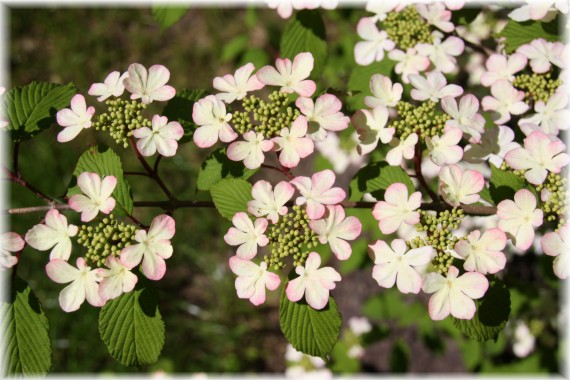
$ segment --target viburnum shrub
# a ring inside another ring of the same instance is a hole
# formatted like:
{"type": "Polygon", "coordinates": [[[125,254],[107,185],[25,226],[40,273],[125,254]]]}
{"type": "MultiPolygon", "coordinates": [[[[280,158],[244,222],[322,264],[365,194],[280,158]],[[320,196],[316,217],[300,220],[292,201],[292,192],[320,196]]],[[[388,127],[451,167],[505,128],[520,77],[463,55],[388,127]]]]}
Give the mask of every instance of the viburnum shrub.
{"type": "MultiPolygon", "coordinates": [[[[570,120],[566,79],[568,49],[550,29],[553,18],[568,11],[567,1],[532,2],[515,9],[501,22],[499,9],[464,8],[464,2],[448,1],[416,4],[406,1],[371,1],[355,27],[354,61],[348,86],[341,88],[324,87],[320,81],[326,58],[326,41],[315,25],[297,21],[326,10],[300,11],[286,27],[275,62],[258,68],[251,61],[225,75],[213,78],[211,89],[176,89],[169,85],[171,72],[164,65],[118,67],[85,90],[69,85],[35,82],[8,90],[3,96],[0,127],[13,139],[14,160],[4,166],[4,178],[34,192],[46,206],[8,209],[11,214],[42,212],[46,216],[27,231],[0,231],[0,264],[14,289],[2,306],[3,348],[20,354],[8,355],[4,373],[47,373],[51,364],[47,322],[31,290],[15,273],[25,245],[50,254],[36,273],[62,285],[58,303],[65,313],[84,307],[100,307],[99,331],[112,356],[126,365],[137,366],[156,362],[164,343],[164,327],[151,284],[168,274],[168,259],[178,252],[170,240],[184,228],[177,224],[172,211],[189,206],[214,207],[232,225],[222,237],[235,253],[226,264],[235,277],[236,296],[258,306],[266,302],[269,292],[280,292],[279,321],[289,344],[288,361],[301,361],[301,353],[328,360],[337,341],[348,346],[352,358],[362,357],[361,335],[371,332],[369,321],[351,318],[351,330],[341,335],[342,319],[334,299],[334,289],[344,286],[338,265],[351,257],[355,242],[365,240],[369,250],[369,273],[379,287],[406,294],[426,293],[425,311],[435,323],[448,317],[467,337],[480,341],[496,339],[509,320],[510,300],[502,275],[514,257],[532,248],[552,257],[552,271],[560,280],[568,278],[567,182],[564,171],[570,160],[562,135],[570,120]],[[17,164],[20,145],[49,127],[58,128],[57,143],[68,144],[90,127],[115,142],[112,146],[90,146],[78,160],[70,186],[63,198],[46,194],[23,177],[17,164]],[[217,165],[204,165],[198,177],[198,189],[210,192],[211,201],[179,200],[159,172],[159,163],[192,145],[212,153],[217,165]],[[149,220],[139,220],[135,210],[150,203],[135,200],[120,156],[130,150],[141,164],[141,174],[155,181],[166,199],[149,205],[164,209],[149,220]],[[373,237],[363,226],[368,222],[350,210],[363,208],[375,220],[373,237]],[[359,168],[347,189],[338,178],[349,165],[359,168]],[[315,170],[312,159],[318,154],[329,158],[333,167],[315,170]]],[[[294,9],[318,5],[268,1],[284,19],[292,16],[294,9]]],[[[322,1],[322,9],[335,8],[335,2],[322,1]]]]}

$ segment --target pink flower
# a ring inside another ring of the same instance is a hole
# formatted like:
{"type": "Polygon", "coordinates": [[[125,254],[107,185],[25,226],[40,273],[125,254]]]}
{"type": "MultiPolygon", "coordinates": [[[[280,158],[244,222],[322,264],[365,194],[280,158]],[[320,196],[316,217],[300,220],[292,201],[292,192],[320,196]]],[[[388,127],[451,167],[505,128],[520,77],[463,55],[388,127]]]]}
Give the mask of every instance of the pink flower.
{"type": "Polygon", "coordinates": [[[486,231],[482,234],[477,230],[470,233],[465,240],[459,240],[455,245],[454,249],[460,257],[466,260],[464,264],[464,269],[471,272],[476,271],[483,274],[494,274],[505,268],[506,258],[502,250],[506,247],[507,238],[504,232],[497,228],[493,228],[486,231]]]}
{"type": "Polygon", "coordinates": [[[460,96],[463,92],[463,90],[460,86],[452,84],[448,85],[444,75],[438,71],[433,71],[428,73],[426,78],[420,75],[409,75],[409,79],[414,87],[411,91],[412,98],[416,100],[423,101],[428,99],[434,102],[438,102],[441,98],[449,96],[454,97],[460,96]]]}
{"type": "Polygon", "coordinates": [[[120,97],[123,93],[125,89],[123,82],[128,76],[128,71],[122,74],[118,71],[112,71],[106,78],[103,83],[96,83],[92,84],[88,92],[89,95],[94,96],[98,96],[97,100],[101,102],[107,99],[112,96],[115,97],[120,97]]]}
{"type": "Polygon", "coordinates": [[[527,111],[529,107],[523,100],[525,95],[523,91],[516,90],[508,80],[498,80],[492,85],[491,90],[492,96],[485,96],[482,101],[483,110],[488,111],[496,111],[500,116],[493,121],[498,125],[504,124],[509,121],[512,115],[520,115],[527,111]]]}
{"type": "Polygon", "coordinates": [[[329,244],[332,251],[339,260],[345,260],[349,258],[352,252],[352,248],[346,240],[355,240],[360,234],[362,229],[362,225],[358,219],[353,216],[345,217],[345,212],[342,206],[338,205],[334,206],[327,206],[328,214],[325,218],[317,220],[310,220],[310,228],[319,236],[319,241],[323,244],[329,244]]]}
{"type": "Polygon", "coordinates": [[[514,53],[507,58],[507,56],[500,54],[493,54],[487,59],[486,64],[487,71],[481,76],[481,84],[484,86],[489,87],[499,80],[506,80],[510,82],[514,81],[516,73],[521,71],[526,67],[528,60],[526,56],[518,53],[514,53]]]}
{"type": "Polygon", "coordinates": [[[438,273],[429,273],[425,279],[423,287],[423,291],[427,293],[434,293],[429,300],[429,314],[432,320],[443,320],[450,314],[454,317],[460,319],[472,319],[476,311],[476,306],[472,299],[481,299],[489,287],[488,281],[484,275],[476,272],[469,272],[459,276],[459,272],[456,267],[452,266],[448,269],[447,278],[438,273]]]}
{"type": "Polygon", "coordinates": [[[335,282],[341,281],[341,276],[336,270],[331,267],[325,267],[318,269],[321,264],[321,257],[315,252],[311,252],[306,260],[304,267],[300,266],[296,267],[295,271],[299,276],[287,284],[286,293],[288,299],[292,302],[296,302],[305,296],[306,302],[313,308],[318,310],[322,309],[327,305],[329,298],[329,292],[336,287],[335,282]]]}
{"type": "Polygon", "coordinates": [[[250,261],[241,259],[236,256],[229,258],[229,265],[232,272],[238,276],[235,282],[235,286],[237,291],[238,297],[242,299],[249,299],[251,303],[257,306],[264,303],[266,298],[266,293],[265,289],[273,290],[277,289],[280,284],[280,279],[277,274],[267,271],[267,263],[262,262],[259,266],[250,261]]]}
{"type": "Polygon", "coordinates": [[[214,96],[219,99],[229,104],[236,100],[241,100],[246,96],[248,92],[258,90],[264,87],[264,84],[259,81],[256,75],[252,75],[253,71],[255,68],[252,63],[248,63],[235,71],[235,76],[230,74],[225,75],[222,77],[216,77],[213,81],[213,87],[222,92],[214,96]]]}
{"type": "Polygon", "coordinates": [[[483,189],[485,182],[483,175],[479,172],[474,170],[466,170],[464,173],[459,166],[456,165],[442,166],[439,174],[440,184],[440,193],[448,204],[457,207],[461,204],[471,204],[477,202],[480,197],[479,192],[483,189]]]}
{"type": "Polygon", "coordinates": [[[375,61],[382,61],[384,57],[385,51],[390,51],[395,47],[395,43],[389,39],[387,33],[384,31],[379,31],[376,22],[373,18],[362,18],[357,25],[357,34],[365,41],[359,41],[355,46],[354,54],[356,63],[360,65],[366,66],[375,61]]]}
{"type": "Polygon", "coordinates": [[[324,94],[317,98],[315,102],[310,98],[304,97],[299,97],[296,101],[296,105],[307,118],[310,127],[314,122],[316,125],[316,131],[312,132],[308,135],[316,141],[323,141],[326,137],[328,131],[340,131],[346,129],[351,119],[340,112],[342,104],[336,96],[328,94],[324,94]]]}
{"type": "Polygon", "coordinates": [[[106,176],[102,179],[97,173],[84,172],[79,175],[77,179],[77,184],[83,193],[72,195],[69,200],[69,206],[75,211],[81,213],[81,221],[88,222],[94,219],[97,215],[99,211],[105,214],[109,214],[115,207],[115,199],[111,195],[117,184],[117,179],[113,176],[106,176]]]}
{"type": "Polygon", "coordinates": [[[516,247],[522,250],[528,249],[532,244],[535,234],[535,228],[539,227],[543,222],[543,211],[536,208],[537,202],[536,198],[529,190],[521,189],[514,194],[514,201],[507,199],[500,202],[497,206],[497,214],[499,218],[498,227],[504,232],[509,234],[514,238],[516,247]]]}
{"type": "Polygon", "coordinates": [[[230,142],[236,139],[238,135],[233,130],[229,124],[232,116],[230,113],[226,113],[226,109],[224,103],[212,95],[210,95],[194,103],[192,116],[194,122],[199,126],[194,133],[193,139],[197,146],[201,148],[208,148],[215,144],[219,139],[223,142],[230,142]]]}
{"type": "Polygon", "coordinates": [[[534,73],[544,73],[548,72],[553,64],[559,67],[564,67],[563,56],[564,44],[557,42],[548,42],[541,38],[532,41],[528,44],[523,45],[518,48],[517,52],[527,57],[530,61],[530,65],[534,73]]]}
{"type": "Polygon", "coordinates": [[[387,107],[395,107],[400,100],[402,95],[403,89],[402,85],[399,83],[394,83],[392,86],[392,82],[389,77],[384,76],[380,74],[374,74],[370,80],[370,89],[373,96],[366,96],[364,100],[365,104],[370,108],[374,108],[379,105],[387,107]]]}
{"type": "Polygon", "coordinates": [[[454,164],[460,161],[463,155],[463,149],[458,145],[463,135],[462,130],[458,128],[446,127],[443,136],[426,137],[426,144],[428,148],[430,159],[438,166],[454,164]]]}
{"type": "Polygon", "coordinates": [[[397,0],[385,0],[381,1],[368,1],[366,4],[366,11],[376,14],[372,18],[375,20],[384,21],[389,13],[393,11],[400,11],[405,5],[405,1],[397,0]],[[404,5],[400,4],[404,2],[404,5]]]}
{"type": "Polygon", "coordinates": [[[175,95],[176,91],[172,86],[166,85],[170,77],[170,72],[164,65],[154,65],[149,68],[148,73],[144,66],[138,63],[132,63],[128,69],[128,77],[124,79],[123,83],[125,87],[131,94],[131,99],[140,99],[143,103],[148,104],[154,101],[166,101],[172,99],[175,95]]]}
{"type": "Polygon", "coordinates": [[[397,281],[397,286],[400,292],[405,294],[410,293],[418,294],[422,286],[422,277],[416,268],[426,266],[431,261],[434,251],[431,246],[427,246],[414,249],[408,251],[405,240],[399,239],[394,239],[391,244],[391,249],[385,241],[379,240],[374,244],[369,246],[370,251],[374,254],[374,265],[372,277],[376,280],[381,287],[392,288],[397,281]]]}
{"type": "Polygon", "coordinates": [[[59,296],[59,303],[61,308],[66,312],[72,312],[79,309],[79,308],[87,298],[87,302],[93,306],[100,307],[104,305],[106,300],[100,297],[99,293],[100,269],[91,270],[86,264],[84,259],[80,257],[76,260],[77,269],[73,267],[65,261],[57,258],[49,262],[46,266],[46,270],[48,277],[53,281],[61,284],[72,283],[62,290],[59,296]]]}
{"type": "Polygon", "coordinates": [[[415,151],[415,146],[418,141],[418,136],[416,133],[412,133],[404,140],[400,140],[394,137],[393,143],[395,146],[387,153],[386,157],[386,161],[389,165],[394,166],[400,166],[404,158],[405,159],[410,159],[414,157],[415,151]]]}
{"type": "Polygon", "coordinates": [[[277,223],[279,216],[287,214],[288,209],[285,205],[292,197],[295,191],[292,185],[284,181],[278,183],[273,191],[271,184],[263,179],[254,184],[252,191],[252,195],[254,199],[248,202],[248,212],[257,217],[261,217],[265,216],[273,223],[277,223]]]}
{"type": "Polygon", "coordinates": [[[546,103],[542,101],[536,101],[534,109],[536,113],[528,118],[521,119],[518,126],[522,126],[523,123],[530,123],[539,125],[546,134],[558,135],[559,131],[568,129],[568,120],[570,120],[570,110],[568,110],[569,96],[563,91],[559,90],[551,96],[546,103]]]}
{"type": "Polygon", "coordinates": [[[389,143],[392,139],[395,132],[395,128],[386,128],[389,115],[388,109],[382,105],[378,105],[370,111],[364,109],[357,112],[353,118],[353,124],[358,134],[359,142],[357,150],[360,155],[364,155],[373,151],[377,146],[379,141],[385,144],[389,143]]]}
{"type": "Polygon", "coordinates": [[[555,232],[547,232],[540,241],[541,247],[545,254],[555,257],[553,264],[553,268],[555,275],[561,279],[568,279],[569,265],[568,261],[570,250],[570,239],[567,238],[570,236],[570,228],[568,223],[561,227],[555,232]]]}
{"type": "Polygon", "coordinates": [[[449,36],[446,40],[442,42],[443,35],[440,32],[436,31],[432,33],[433,44],[417,44],[416,47],[421,54],[427,56],[433,64],[436,70],[445,73],[452,73],[457,67],[457,60],[455,57],[459,56],[464,52],[465,44],[461,38],[453,36],[449,36]]]}
{"type": "Polygon", "coordinates": [[[332,187],[335,181],[335,174],[329,169],[313,174],[311,178],[301,176],[293,179],[290,183],[296,187],[302,195],[295,200],[297,205],[307,204],[306,208],[307,214],[310,219],[320,219],[325,213],[325,205],[334,205],[339,203],[346,197],[346,193],[340,188],[336,187],[332,187]]]}
{"type": "Polygon", "coordinates": [[[274,137],[273,140],[278,146],[277,150],[280,151],[279,157],[279,161],[284,167],[291,168],[296,167],[299,163],[300,159],[309,156],[314,150],[314,142],[308,137],[306,137],[308,125],[307,124],[307,119],[301,115],[293,122],[290,128],[283,128],[280,133],[280,137],[274,137]]]}
{"type": "Polygon", "coordinates": [[[50,260],[57,258],[67,261],[71,255],[72,243],[70,238],[76,235],[78,231],[77,225],[68,225],[66,217],[57,210],[53,209],[46,214],[45,220],[45,224],[39,224],[35,226],[26,233],[25,239],[28,244],[37,250],[44,251],[51,249],[50,260]]]}
{"type": "Polygon", "coordinates": [[[138,277],[130,271],[132,268],[125,264],[119,259],[113,256],[108,256],[105,263],[108,269],[103,268],[99,270],[99,276],[101,280],[99,287],[99,295],[102,299],[109,300],[119,297],[122,293],[127,293],[133,290],[138,281],[138,277]]]}
{"type": "Polygon", "coordinates": [[[530,0],[526,0],[527,4],[523,5],[509,13],[509,17],[514,20],[520,22],[531,20],[540,20],[548,18],[549,14],[559,11],[564,14],[568,13],[569,5],[567,0],[544,0],[538,1],[530,0]]]}
{"type": "Polygon", "coordinates": [[[383,234],[390,234],[398,230],[403,222],[409,225],[414,225],[418,223],[420,218],[419,212],[415,211],[421,206],[421,201],[422,197],[421,192],[414,192],[408,198],[408,189],[403,183],[392,183],[386,190],[384,196],[384,201],[377,202],[374,207],[372,213],[375,219],[379,221],[379,227],[383,234]]]}
{"type": "Polygon", "coordinates": [[[233,216],[232,221],[235,227],[231,227],[224,238],[227,244],[234,246],[239,246],[236,253],[237,257],[246,260],[251,260],[257,253],[257,246],[264,247],[270,242],[264,233],[268,224],[267,219],[261,218],[256,220],[254,224],[245,212],[238,212],[233,216]]]}
{"type": "Polygon", "coordinates": [[[122,263],[129,268],[133,268],[142,261],[142,271],[145,276],[152,280],[159,280],[164,276],[166,269],[166,265],[164,259],[170,258],[174,252],[170,241],[174,235],[175,231],[175,222],[173,218],[167,215],[160,215],[154,218],[148,231],[142,230],[137,230],[134,239],[139,243],[122,248],[120,258],[122,263]]]}
{"type": "Polygon", "coordinates": [[[288,58],[276,60],[276,68],[269,66],[265,66],[257,72],[257,77],[261,83],[266,85],[281,86],[281,91],[289,93],[297,93],[301,96],[310,97],[316,89],[315,81],[307,80],[314,66],[314,58],[310,52],[299,53],[294,59],[292,63],[288,58]]]}
{"type": "Polygon", "coordinates": [[[477,143],[480,141],[481,135],[485,130],[485,120],[483,116],[477,113],[479,108],[479,102],[477,98],[471,94],[467,94],[461,98],[458,107],[456,99],[452,97],[444,97],[441,102],[442,108],[452,118],[446,122],[446,127],[459,128],[464,132],[472,136],[473,142],[477,143]]]}
{"type": "Polygon", "coordinates": [[[539,131],[535,131],[528,136],[524,141],[524,148],[520,147],[512,150],[507,153],[505,157],[506,162],[513,168],[517,170],[527,170],[524,177],[531,183],[537,185],[542,184],[546,178],[548,172],[560,173],[561,169],[570,162],[570,156],[565,153],[566,145],[559,140],[552,141],[547,135],[539,131]]]}
{"type": "Polygon", "coordinates": [[[57,112],[56,118],[58,124],[65,129],[59,133],[57,137],[58,142],[68,142],[75,138],[82,130],[90,128],[92,124],[91,119],[95,112],[95,108],[91,106],[87,108],[84,96],[77,93],[71,100],[71,109],[65,108],[57,112]]]}
{"type": "Polygon", "coordinates": [[[417,4],[416,8],[418,12],[429,24],[433,25],[443,31],[448,33],[453,31],[455,28],[454,24],[450,21],[452,16],[451,11],[445,9],[445,6],[441,3],[433,3],[431,4],[417,4]]]}
{"type": "Polygon", "coordinates": [[[397,74],[400,74],[404,83],[410,83],[409,76],[411,74],[417,74],[421,71],[425,71],[430,66],[430,60],[425,55],[421,54],[415,48],[410,48],[405,52],[397,49],[390,51],[389,58],[398,62],[394,69],[397,74]]]}
{"type": "Polygon", "coordinates": [[[133,131],[133,136],[138,139],[136,145],[140,153],[144,156],[153,156],[157,151],[163,156],[170,157],[175,155],[178,147],[177,141],[181,139],[184,134],[184,131],[181,125],[177,121],[168,122],[168,120],[165,116],[154,115],[152,119],[152,129],[145,127],[139,128],[133,131]]]}
{"type": "Polygon", "coordinates": [[[17,256],[12,256],[10,252],[18,252],[22,250],[26,244],[19,234],[12,232],[6,232],[1,234],[0,235],[0,269],[7,269],[12,267],[17,264],[18,260],[17,256]]]}
{"type": "Polygon", "coordinates": [[[264,140],[264,137],[262,133],[256,133],[253,131],[248,131],[243,136],[245,141],[240,141],[234,142],[227,148],[227,155],[230,160],[235,161],[243,161],[245,166],[250,169],[259,168],[264,161],[265,158],[264,153],[270,151],[274,145],[273,141],[269,140],[264,140]]]}

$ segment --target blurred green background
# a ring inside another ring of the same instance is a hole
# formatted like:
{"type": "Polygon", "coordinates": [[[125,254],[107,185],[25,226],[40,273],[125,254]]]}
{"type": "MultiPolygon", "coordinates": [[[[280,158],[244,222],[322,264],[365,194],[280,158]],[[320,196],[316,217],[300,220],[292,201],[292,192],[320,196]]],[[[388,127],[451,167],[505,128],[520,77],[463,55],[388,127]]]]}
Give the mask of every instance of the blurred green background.
{"type": "MultiPolygon", "coordinates": [[[[156,371],[177,372],[284,372],[286,341],[279,329],[277,292],[272,293],[264,305],[257,307],[237,298],[227,260],[234,252],[221,239],[230,224],[213,209],[193,209],[176,210],[177,233],[173,242],[175,253],[167,263],[166,277],[156,284],[161,296],[160,309],[166,325],[166,342],[160,361],[152,366],[132,369],[123,366],[109,356],[97,330],[98,310],[85,304],[76,313],[66,314],[59,309],[57,297],[62,287],[47,280],[44,269],[48,253],[25,248],[17,271],[30,285],[42,303],[50,323],[56,373],[156,371]]],[[[166,65],[171,73],[170,84],[179,89],[211,89],[212,78],[232,72],[243,63],[251,61],[258,67],[272,63],[279,54],[279,38],[286,24],[272,9],[217,9],[191,8],[170,28],[162,30],[150,8],[116,8],[84,9],[47,7],[42,9],[9,8],[9,52],[12,86],[23,85],[35,80],[63,83],[74,82],[84,95],[92,82],[101,82],[110,71],[125,71],[130,63],[166,65]]],[[[449,319],[440,323],[430,321],[427,311],[427,297],[403,296],[395,290],[381,290],[371,277],[371,261],[367,255],[367,244],[379,236],[378,227],[368,211],[352,211],[362,217],[366,230],[363,237],[355,243],[353,257],[339,267],[344,280],[334,293],[345,321],[352,316],[368,316],[376,328],[360,364],[342,360],[342,352],[335,357],[333,369],[338,372],[468,372],[557,372],[560,352],[556,328],[558,310],[558,283],[552,274],[551,262],[531,253],[513,258],[504,280],[512,287],[512,316],[527,321],[538,335],[535,352],[526,359],[517,359],[512,352],[512,342],[502,332],[497,342],[478,343],[463,337],[449,319]]],[[[20,168],[25,178],[50,195],[63,196],[78,158],[89,145],[105,142],[120,153],[125,171],[139,170],[139,165],[130,150],[123,150],[103,136],[87,131],[72,143],[56,144],[58,128],[54,126],[21,146],[20,168]]],[[[323,13],[329,44],[329,59],[319,87],[346,90],[353,61],[352,50],[358,38],[354,30],[357,20],[365,14],[362,10],[344,9],[323,13]]],[[[161,163],[161,175],[179,199],[206,199],[207,195],[195,191],[198,169],[209,151],[199,150],[192,144],[184,144],[176,156],[161,163]]],[[[128,177],[136,200],[163,200],[157,185],[143,177],[128,177]]],[[[11,208],[43,204],[32,194],[11,184],[11,208]]],[[[23,234],[44,216],[38,213],[12,217],[12,230],[23,234]]],[[[159,209],[137,209],[134,215],[147,224],[159,213],[159,209]]],[[[295,172],[304,174],[312,169],[332,166],[323,157],[317,157],[310,165],[295,172]]],[[[345,188],[354,171],[338,179],[345,188]]],[[[277,180],[273,173],[261,173],[265,177],[277,180]]]]}

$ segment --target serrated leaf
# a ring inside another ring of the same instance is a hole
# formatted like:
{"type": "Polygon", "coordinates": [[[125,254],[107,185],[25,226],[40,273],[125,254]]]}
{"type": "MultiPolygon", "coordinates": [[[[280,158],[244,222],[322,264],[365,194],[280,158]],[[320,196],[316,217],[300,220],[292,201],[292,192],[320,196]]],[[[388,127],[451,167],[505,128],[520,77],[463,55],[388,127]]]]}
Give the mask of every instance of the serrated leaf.
{"type": "Polygon", "coordinates": [[[489,192],[494,203],[497,204],[505,199],[513,199],[515,193],[524,187],[525,181],[520,177],[509,171],[503,171],[491,164],[491,172],[489,192]]]}
{"type": "Polygon", "coordinates": [[[192,115],[194,103],[200,99],[208,95],[208,94],[205,90],[195,89],[184,89],[177,92],[174,98],[168,101],[161,115],[167,117],[169,121],[178,121],[182,126],[184,130],[184,136],[179,140],[179,144],[191,141],[194,132],[198,126],[193,122],[192,115]]]}
{"type": "MultiPolygon", "coordinates": [[[[101,145],[89,148],[86,152],[81,155],[74,171],[74,179],[73,183],[75,184],[77,176],[84,172],[91,172],[99,174],[100,177],[111,175],[117,177],[117,184],[112,194],[116,201],[116,205],[113,212],[122,215],[126,214],[130,215],[133,210],[133,203],[130,186],[124,177],[120,158],[112,149],[106,146],[101,145]]],[[[75,194],[81,194],[80,186],[74,185],[68,189],[67,196],[75,194]]]]}
{"type": "Polygon", "coordinates": [[[183,17],[188,11],[190,5],[183,5],[179,4],[175,6],[169,5],[166,2],[161,4],[154,4],[152,7],[152,13],[154,18],[160,26],[161,30],[165,30],[173,25],[183,17]]]}
{"type": "Polygon", "coordinates": [[[227,156],[225,149],[222,148],[215,151],[210,154],[203,163],[198,174],[197,185],[197,189],[207,191],[220,180],[230,178],[240,178],[246,180],[258,171],[258,169],[249,169],[244,166],[242,162],[231,161],[227,156]]]}
{"type": "Polygon", "coordinates": [[[499,33],[498,37],[505,37],[505,47],[508,54],[512,53],[519,47],[532,41],[538,38],[542,38],[548,41],[559,41],[559,19],[557,18],[547,23],[539,21],[531,21],[519,22],[512,20],[509,21],[503,30],[499,33]]]}
{"type": "Polygon", "coordinates": [[[356,201],[361,200],[364,193],[369,193],[386,190],[391,184],[399,182],[404,184],[408,189],[408,193],[411,194],[415,191],[414,185],[409,176],[401,167],[391,166],[384,162],[374,162],[361,169],[350,182],[349,192],[350,194],[350,200],[356,201]]]}
{"type": "Polygon", "coordinates": [[[321,310],[316,310],[311,307],[303,300],[296,302],[289,301],[286,295],[285,285],[282,292],[279,313],[281,329],[287,339],[295,349],[308,355],[324,358],[332,351],[335,344],[338,340],[342,323],[342,317],[338,311],[337,306],[333,298],[329,296],[329,301],[326,307],[321,310]]]}
{"type": "Polygon", "coordinates": [[[73,83],[65,85],[43,82],[35,82],[35,81],[25,86],[12,88],[5,96],[4,102],[0,102],[1,109],[0,114],[9,120],[8,128],[14,141],[26,140],[34,137],[35,135],[48,128],[55,122],[56,114],[59,110],[69,105],[72,97],[77,93],[77,89],[73,83]]]}
{"type": "Polygon", "coordinates": [[[122,295],[114,300],[108,301],[99,314],[99,332],[112,357],[127,366],[138,366],[146,364],[151,364],[156,362],[164,345],[165,333],[165,327],[158,308],[158,298],[155,290],[151,288],[143,288],[122,295]]]}
{"type": "Polygon", "coordinates": [[[477,308],[475,316],[470,320],[459,319],[453,318],[454,325],[471,339],[481,342],[493,339],[496,343],[499,334],[505,327],[509,317],[510,311],[510,295],[509,291],[503,282],[495,278],[490,281],[489,288],[482,299],[475,301],[477,308]]]}
{"type": "Polygon", "coordinates": [[[3,378],[7,376],[44,376],[50,371],[52,364],[52,350],[49,335],[49,323],[37,299],[28,284],[16,276],[12,289],[9,302],[3,302],[0,308],[0,329],[3,335],[0,347],[1,365],[0,372],[3,378]]]}
{"type": "Polygon", "coordinates": [[[247,202],[253,199],[251,194],[252,190],[252,185],[248,182],[242,179],[222,179],[210,188],[212,198],[217,210],[219,211],[222,216],[229,220],[238,212],[247,212],[247,202]]]}
{"type": "Polygon", "coordinates": [[[312,53],[314,60],[314,67],[311,73],[312,78],[317,77],[323,70],[327,56],[327,49],[325,25],[319,11],[317,10],[301,10],[295,16],[286,26],[280,41],[280,50],[282,57],[292,59],[301,52],[308,52],[312,53]]]}

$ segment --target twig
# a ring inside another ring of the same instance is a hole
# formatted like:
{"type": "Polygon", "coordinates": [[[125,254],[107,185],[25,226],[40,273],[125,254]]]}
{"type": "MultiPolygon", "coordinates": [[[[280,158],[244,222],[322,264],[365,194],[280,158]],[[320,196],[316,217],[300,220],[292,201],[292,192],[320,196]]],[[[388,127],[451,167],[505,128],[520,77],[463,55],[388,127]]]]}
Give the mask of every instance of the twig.
{"type": "Polygon", "coordinates": [[[158,168],[160,163],[163,156],[159,154],[155,161],[154,165],[154,169],[153,169],[155,173],[158,173],[158,168]]]}
{"type": "Polygon", "coordinates": [[[44,201],[49,204],[56,204],[57,200],[47,195],[28,182],[20,175],[18,175],[7,168],[3,167],[4,174],[5,174],[8,180],[19,185],[24,187],[33,192],[36,196],[40,198],[44,201]]]}
{"type": "Polygon", "coordinates": [[[416,178],[417,178],[421,185],[427,192],[430,197],[434,202],[438,202],[439,199],[437,194],[431,190],[422,174],[421,165],[421,159],[422,161],[421,153],[422,155],[421,148],[421,143],[419,140],[415,147],[414,164],[414,169],[416,174],[416,178]]]}

